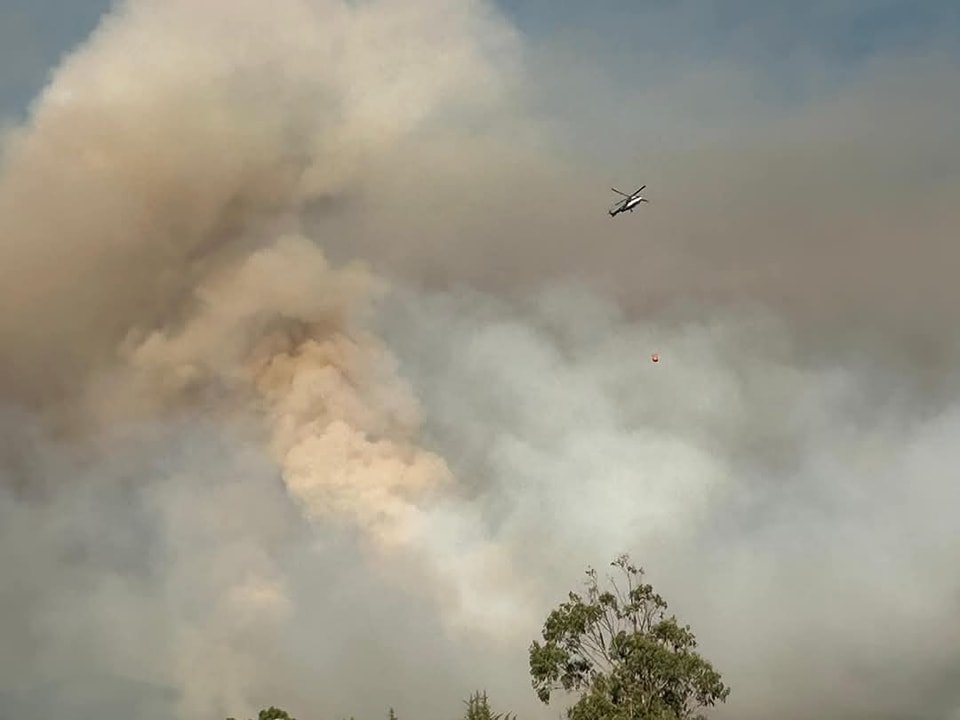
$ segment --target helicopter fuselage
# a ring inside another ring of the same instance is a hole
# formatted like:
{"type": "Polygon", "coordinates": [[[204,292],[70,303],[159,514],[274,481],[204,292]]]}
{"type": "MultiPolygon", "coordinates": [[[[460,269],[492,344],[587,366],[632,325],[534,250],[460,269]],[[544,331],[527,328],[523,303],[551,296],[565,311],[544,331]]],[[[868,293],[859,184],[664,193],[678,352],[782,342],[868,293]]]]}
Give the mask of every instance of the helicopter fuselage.
{"type": "Polygon", "coordinates": [[[638,196],[627,200],[622,204],[610,211],[610,215],[614,216],[619,213],[629,210],[632,212],[634,207],[641,202],[647,202],[646,199],[638,196]]]}

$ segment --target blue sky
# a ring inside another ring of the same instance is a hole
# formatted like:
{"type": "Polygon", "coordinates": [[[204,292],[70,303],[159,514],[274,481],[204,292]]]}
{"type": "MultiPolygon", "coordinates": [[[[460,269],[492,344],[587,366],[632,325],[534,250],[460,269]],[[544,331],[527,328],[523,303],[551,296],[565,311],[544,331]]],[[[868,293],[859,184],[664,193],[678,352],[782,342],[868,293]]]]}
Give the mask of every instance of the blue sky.
{"type": "Polygon", "coordinates": [[[62,53],[74,47],[86,37],[95,26],[99,17],[111,4],[106,0],[0,0],[0,117],[21,116],[26,105],[44,84],[47,74],[57,64],[62,53]]]}
{"type": "MultiPolygon", "coordinates": [[[[955,52],[960,44],[960,4],[950,0],[817,0],[799,3],[792,0],[607,0],[591,3],[551,0],[497,0],[498,5],[526,37],[530,47],[567,47],[581,58],[588,57],[610,73],[611,83],[629,83],[638,71],[655,73],[675,63],[686,65],[734,61],[751,67],[787,96],[803,87],[797,76],[810,61],[826,67],[839,78],[865,60],[887,53],[916,53],[933,46],[955,52]]],[[[57,64],[60,55],[84,39],[110,4],[108,0],[1,0],[0,11],[0,116],[21,116],[26,105],[43,84],[48,71],[57,64]]]]}
{"type": "Polygon", "coordinates": [[[607,0],[602,3],[559,2],[548,0],[500,0],[499,5],[532,37],[557,32],[593,36],[610,47],[634,48],[643,45],[656,51],[705,58],[715,55],[736,55],[764,62],[787,62],[795,52],[813,50],[839,63],[858,60],[877,52],[923,44],[932,38],[946,34],[947,26],[960,22],[960,5],[946,0],[818,0],[803,2],[768,0],[646,0],[607,0]]]}
{"type": "Polygon", "coordinates": [[[765,0],[649,0],[645,2],[611,0],[601,3],[555,2],[548,0],[498,0],[533,48],[567,48],[576,65],[591,63],[602,69],[605,80],[627,93],[686,72],[736,68],[739,75],[748,76],[755,92],[768,102],[803,102],[812,78],[821,85],[841,84],[856,75],[864,65],[879,58],[918,56],[935,51],[960,56],[960,3],[943,0],[765,0]]]}

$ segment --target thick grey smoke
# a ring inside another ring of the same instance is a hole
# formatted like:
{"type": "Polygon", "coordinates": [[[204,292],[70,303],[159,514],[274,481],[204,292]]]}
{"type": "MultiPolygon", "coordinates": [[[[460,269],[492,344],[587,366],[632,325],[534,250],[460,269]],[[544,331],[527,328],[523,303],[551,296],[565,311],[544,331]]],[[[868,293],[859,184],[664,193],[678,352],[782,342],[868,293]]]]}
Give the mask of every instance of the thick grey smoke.
{"type": "MultiPolygon", "coordinates": [[[[631,550],[735,687],[724,717],[956,718],[960,592],[955,435],[960,430],[951,232],[957,223],[956,76],[943,58],[902,59],[866,69],[845,94],[788,117],[742,116],[742,126],[687,144],[672,137],[645,157],[658,170],[644,214],[613,223],[602,212],[609,177],[590,169],[598,155],[622,154],[622,139],[579,155],[569,149],[579,132],[535,120],[521,92],[544,83],[600,108],[610,101],[548,54],[556,76],[527,78],[520,39],[489,4],[473,0],[213,2],[134,0],[119,6],[53,76],[25,125],[6,136],[0,185],[0,567],[8,581],[0,592],[0,700],[18,718],[210,718],[281,703],[299,717],[375,716],[393,704],[405,717],[448,718],[475,686],[527,717],[545,717],[525,679],[526,648],[546,610],[579,580],[583,567],[631,550]]],[[[680,68],[670,83],[624,101],[617,117],[642,121],[647,109],[737,105],[703,89],[743,86],[684,77],[680,68]]],[[[712,75],[736,81],[737,67],[712,75]]]]}
{"type": "Polygon", "coordinates": [[[958,456],[950,440],[960,428],[960,411],[955,400],[919,410],[894,389],[879,398],[874,380],[857,366],[799,364],[788,329],[774,316],[758,308],[725,309],[684,318],[631,322],[614,306],[581,289],[560,286],[519,307],[478,295],[456,298],[444,294],[410,301],[392,325],[403,330],[391,336],[430,409],[428,427],[461,481],[471,487],[497,538],[510,546],[523,566],[540,569],[558,599],[576,566],[634,547],[676,610],[698,628],[706,650],[726,671],[738,694],[722,717],[950,717],[959,708],[956,687],[960,625],[955,618],[960,580],[952,565],[960,549],[956,526],[958,456]]]}

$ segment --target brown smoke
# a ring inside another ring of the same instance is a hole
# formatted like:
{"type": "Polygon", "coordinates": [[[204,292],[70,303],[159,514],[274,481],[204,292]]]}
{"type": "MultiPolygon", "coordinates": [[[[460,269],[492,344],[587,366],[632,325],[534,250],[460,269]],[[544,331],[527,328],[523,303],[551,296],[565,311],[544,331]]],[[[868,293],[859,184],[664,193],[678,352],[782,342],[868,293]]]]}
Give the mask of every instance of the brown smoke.
{"type": "MultiPolygon", "coordinates": [[[[392,553],[417,578],[423,578],[453,624],[465,601],[482,616],[470,575],[488,566],[510,572],[477,535],[455,539],[462,558],[451,564],[424,510],[434,494],[449,491],[453,479],[443,459],[420,445],[420,409],[386,348],[366,326],[381,283],[361,267],[331,268],[317,242],[298,233],[302,210],[329,214],[361,194],[368,159],[423,140],[420,131],[463,113],[485,115],[505,91],[500,63],[508,62],[513,37],[481,3],[439,0],[419,4],[388,0],[356,6],[336,0],[209,3],[132,0],[107,17],[90,41],[65,61],[37,103],[29,125],[10,134],[0,184],[0,301],[6,309],[0,321],[0,387],[5,397],[52,420],[71,419],[80,436],[110,450],[108,438],[129,424],[184,422],[199,415],[248,436],[252,425],[275,461],[289,493],[310,521],[352,527],[376,553],[392,553]]],[[[220,596],[210,598],[222,620],[207,633],[186,629],[171,655],[169,682],[182,691],[181,710],[185,717],[221,714],[244,706],[259,663],[233,645],[246,625],[262,625],[261,640],[286,616],[289,600],[281,572],[266,550],[257,550],[246,563],[228,547],[211,549],[220,596]],[[224,664],[217,676],[197,671],[205,663],[224,664]]]]}

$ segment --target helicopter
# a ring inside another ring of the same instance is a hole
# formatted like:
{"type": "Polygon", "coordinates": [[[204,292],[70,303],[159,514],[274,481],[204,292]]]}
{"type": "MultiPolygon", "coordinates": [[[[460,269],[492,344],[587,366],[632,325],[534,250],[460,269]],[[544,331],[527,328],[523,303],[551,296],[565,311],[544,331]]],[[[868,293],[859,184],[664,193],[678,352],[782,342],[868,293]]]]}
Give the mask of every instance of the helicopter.
{"type": "Polygon", "coordinates": [[[635,206],[642,202],[650,202],[645,198],[639,196],[639,193],[645,189],[646,185],[645,184],[629,195],[615,188],[610,189],[623,196],[624,200],[618,200],[608,211],[610,216],[613,217],[619,213],[629,210],[632,213],[635,206]]]}

